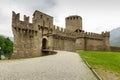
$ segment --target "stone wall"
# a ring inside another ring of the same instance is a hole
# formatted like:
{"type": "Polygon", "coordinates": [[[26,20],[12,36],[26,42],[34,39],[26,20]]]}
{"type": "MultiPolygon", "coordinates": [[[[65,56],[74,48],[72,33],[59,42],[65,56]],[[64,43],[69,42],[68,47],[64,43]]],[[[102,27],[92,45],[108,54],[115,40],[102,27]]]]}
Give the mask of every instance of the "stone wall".
{"type": "Polygon", "coordinates": [[[49,28],[52,28],[53,24],[53,17],[41,12],[37,10],[33,13],[33,20],[32,18],[33,24],[33,25],[37,27],[39,26],[37,25],[42,26],[49,28]]]}
{"type": "Polygon", "coordinates": [[[79,16],[70,16],[66,18],[66,28],[64,29],[57,26],[53,25],[53,17],[41,12],[36,10],[33,15],[32,22],[31,24],[29,21],[29,16],[28,18],[25,14],[24,16],[24,20],[23,21],[18,18],[20,18],[20,14],[18,13],[17,15],[14,11],[12,14],[12,28],[14,36],[14,49],[13,58],[19,58],[30,57],[41,56],[43,50],[57,50],[74,51],[78,50],[99,51],[110,51],[109,41],[110,33],[108,32],[102,32],[101,34],[86,32],[85,33],[83,29],[82,31],[82,18],[79,16]]]}
{"type": "Polygon", "coordinates": [[[85,46],[86,46],[85,50],[90,51],[104,51],[104,49],[103,45],[104,45],[102,40],[89,39],[86,39],[85,42],[85,46]]]}
{"type": "Polygon", "coordinates": [[[75,51],[75,40],[74,39],[70,39],[65,37],[58,36],[54,36],[53,39],[53,43],[54,41],[53,45],[53,49],[56,50],[60,50],[71,51],[75,51]]]}
{"type": "Polygon", "coordinates": [[[120,47],[114,47],[112,46],[110,47],[112,52],[120,52],[120,47]]]}
{"type": "Polygon", "coordinates": [[[65,22],[66,20],[66,29],[72,32],[73,32],[77,29],[83,30],[82,29],[82,18],[79,16],[76,15],[72,16],[66,17],[65,22]]]}
{"type": "Polygon", "coordinates": [[[15,12],[13,12],[12,17],[12,28],[14,36],[14,51],[13,58],[18,58],[31,57],[40,56],[41,54],[41,45],[40,47],[41,43],[41,36],[42,36],[40,31],[38,31],[38,27],[37,29],[32,23],[29,23],[29,17],[24,16],[24,21],[22,21],[20,20],[20,16],[19,12],[17,15],[15,12]]]}

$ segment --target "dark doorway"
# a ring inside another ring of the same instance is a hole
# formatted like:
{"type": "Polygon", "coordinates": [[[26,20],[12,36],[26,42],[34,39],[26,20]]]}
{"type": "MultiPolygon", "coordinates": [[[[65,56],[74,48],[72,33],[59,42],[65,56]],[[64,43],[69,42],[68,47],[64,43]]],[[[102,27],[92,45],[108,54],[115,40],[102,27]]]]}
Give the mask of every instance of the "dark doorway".
{"type": "Polygon", "coordinates": [[[42,43],[42,50],[47,49],[47,39],[43,38],[42,43]]]}
{"type": "Polygon", "coordinates": [[[42,40],[42,55],[44,56],[49,54],[49,51],[47,49],[47,40],[48,39],[44,38],[42,40]]]}

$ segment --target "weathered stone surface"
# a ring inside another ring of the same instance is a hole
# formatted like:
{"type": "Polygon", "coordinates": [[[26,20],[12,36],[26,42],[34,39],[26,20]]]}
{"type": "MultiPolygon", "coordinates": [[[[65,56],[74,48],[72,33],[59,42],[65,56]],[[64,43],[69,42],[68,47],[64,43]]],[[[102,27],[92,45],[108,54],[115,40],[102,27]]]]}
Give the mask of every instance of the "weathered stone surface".
{"type": "Polygon", "coordinates": [[[112,45],[111,50],[111,51],[116,52],[120,52],[120,47],[113,47],[112,45]]]}
{"type": "Polygon", "coordinates": [[[86,32],[85,33],[83,29],[82,31],[82,17],[78,16],[70,16],[66,18],[66,28],[64,29],[57,26],[53,25],[53,17],[50,16],[46,14],[36,10],[33,15],[32,22],[31,24],[29,21],[29,17],[25,16],[24,17],[24,21],[22,21],[18,18],[20,18],[20,14],[18,13],[17,15],[14,11],[12,14],[12,28],[14,36],[14,51],[13,58],[19,58],[32,57],[41,56],[42,54],[41,50],[48,50],[46,49],[54,50],[52,49],[59,50],[73,51],[80,50],[89,50],[106,51],[110,51],[109,41],[109,37],[110,33],[108,32],[102,32],[101,34],[86,32]]]}

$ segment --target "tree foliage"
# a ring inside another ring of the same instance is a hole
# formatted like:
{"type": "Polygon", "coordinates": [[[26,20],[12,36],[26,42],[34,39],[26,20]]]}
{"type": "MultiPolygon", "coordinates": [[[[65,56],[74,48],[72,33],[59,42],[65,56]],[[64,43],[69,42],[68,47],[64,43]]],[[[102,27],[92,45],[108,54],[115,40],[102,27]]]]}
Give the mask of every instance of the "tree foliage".
{"type": "Polygon", "coordinates": [[[1,47],[0,51],[0,55],[4,55],[9,58],[10,58],[13,52],[13,42],[8,38],[3,37],[5,36],[0,36],[0,47],[1,47]]]}

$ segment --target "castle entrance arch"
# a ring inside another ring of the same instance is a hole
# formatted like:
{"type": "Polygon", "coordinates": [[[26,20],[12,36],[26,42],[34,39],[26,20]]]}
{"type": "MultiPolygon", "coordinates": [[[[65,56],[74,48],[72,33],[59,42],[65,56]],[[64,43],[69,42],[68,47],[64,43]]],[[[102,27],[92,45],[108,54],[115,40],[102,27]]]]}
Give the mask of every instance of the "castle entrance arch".
{"type": "Polygon", "coordinates": [[[42,41],[42,50],[48,49],[47,48],[47,42],[48,42],[46,38],[43,38],[42,41]]]}

